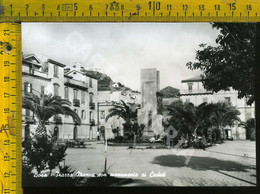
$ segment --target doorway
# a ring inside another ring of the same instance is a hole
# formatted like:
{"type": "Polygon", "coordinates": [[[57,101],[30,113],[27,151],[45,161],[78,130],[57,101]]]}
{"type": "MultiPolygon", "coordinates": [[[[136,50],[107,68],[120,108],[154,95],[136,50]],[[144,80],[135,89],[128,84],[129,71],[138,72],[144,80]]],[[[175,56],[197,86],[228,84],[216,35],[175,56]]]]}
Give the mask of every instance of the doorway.
{"type": "Polygon", "coordinates": [[[75,141],[78,137],[78,131],[77,127],[74,127],[73,134],[73,138],[75,141]]]}
{"type": "Polygon", "coordinates": [[[54,136],[55,140],[58,140],[59,132],[59,128],[56,126],[54,129],[54,136]]]}

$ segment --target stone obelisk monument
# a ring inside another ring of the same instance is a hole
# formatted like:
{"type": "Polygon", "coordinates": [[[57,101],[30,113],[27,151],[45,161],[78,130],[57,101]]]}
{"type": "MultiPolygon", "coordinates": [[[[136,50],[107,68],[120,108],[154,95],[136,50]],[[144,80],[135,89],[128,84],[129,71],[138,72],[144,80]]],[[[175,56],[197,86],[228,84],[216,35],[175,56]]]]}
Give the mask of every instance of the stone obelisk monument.
{"type": "Polygon", "coordinates": [[[160,87],[160,72],[155,68],[151,68],[147,69],[141,69],[141,97],[142,95],[141,109],[138,113],[138,120],[139,124],[144,124],[145,126],[143,134],[143,139],[147,139],[157,134],[161,133],[162,130],[163,132],[162,123],[162,115],[158,115],[157,109],[158,107],[158,103],[157,92],[159,91],[160,87]]]}

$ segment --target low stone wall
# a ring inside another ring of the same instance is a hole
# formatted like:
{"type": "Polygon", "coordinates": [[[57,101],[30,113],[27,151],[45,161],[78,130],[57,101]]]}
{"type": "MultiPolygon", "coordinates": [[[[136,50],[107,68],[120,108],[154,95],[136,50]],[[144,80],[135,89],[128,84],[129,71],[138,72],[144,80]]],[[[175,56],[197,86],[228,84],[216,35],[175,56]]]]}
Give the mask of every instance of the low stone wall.
{"type": "MultiPolygon", "coordinates": [[[[134,143],[116,143],[108,142],[108,146],[125,146],[126,147],[133,146],[134,143]]],[[[155,144],[149,143],[137,143],[134,145],[139,146],[160,146],[165,144],[162,143],[153,143],[155,144]]]]}

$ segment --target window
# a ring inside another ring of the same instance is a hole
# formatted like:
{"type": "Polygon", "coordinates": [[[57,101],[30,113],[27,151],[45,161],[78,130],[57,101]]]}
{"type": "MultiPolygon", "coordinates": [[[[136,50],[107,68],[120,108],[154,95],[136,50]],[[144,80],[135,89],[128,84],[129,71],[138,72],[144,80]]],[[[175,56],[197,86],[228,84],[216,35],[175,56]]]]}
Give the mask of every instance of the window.
{"type": "Polygon", "coordinates": [[[105,111],[101,111],[100,114],[100,119],[105,119],[105,111]]]}
{"type": "Polygon", "coordinates": [[[58,77],[58,66],[54,65],[54,77],[58,77]]]}
{"type": "Polygon", "coordinates": [[[84,105],[85,102],[85,91],[82,91],[81,94],[81,100],[84,105]]]}
{"type": "Polygon", "coordinates": [[[92,78],[89,78],[89,87],[92,87],[92,78]]]}
{"type": "Polygon", "coordinates": [[[24,84],[24,90],[25,92],[32,93],[32,84],[27,82],[25,83],[24,84]]]}
{"type": "Polygon", "coordinates": [[[55,127],[54,130],[54,135],[53,133],[55,140],[58,140],[59,132],[59,131],[58,127],[55,127]]]}
{"type": "Polygon", "coordinates": [[[45,86],[41,86],[41,94],[44,94],[45,88],[45,86]]]}
{"type": "Polygon", "coordinates": [[[75,141],[78,137],[78,131],[77,127],[74,127],[73,134],[73,138],[75,141]]]}
{"type": "Polygon", "coordinates": [[[93,103],[93,93],[90,93],[90,103],[93,103]]]}
{"type": "Polygon", "coordinates": [[[67,87],[65,87],[65,99],[69,99],[69,88],[67,87]]]}
{"type": "Polygon", "coordinates": [[[30,115],[30,110],[28,109],[27,108],[25,113],[28,118],[30,115]]]}
{"type": "Polygon", "coordinates": [[[93,114],[93,112],[89,112],[89,116],[90,120],[94,119],[93,114]]]}
{"type": "Polygon", "coordinates": [[[152,111],[149,111],[148,118],[148,127],[149,129],[152,125],[152,111]]]}
{"type": "Polygon", "coordinates": [[[86,119],[86,114],[85,110],[82,110],[81,115],[81,119],[86,119]]]}
{"type": "Polygon", "coordinates": [[[188,83],[188,91],[191,92],[192,90],[192,86],[193,84],[192,83],[188,83]]]}
{"type": "Polygon", "coordinates": [[[74,94],[74,99],[78,99],[78,90],[76,89],[75,88],[73,92],[74,94]]]}
{"type": "Polygon", "coordinates": [[[230,97],[225,97],[225,102],[227,103],[231,103],[231,101],[230,97]]]}
{"type": "Polygon", "coordinates": [[[29,74],[34,74],[34,68],[33,67],[29,67],[29,74]]]}
{"type": "Polygon", "coordinates": [[[207,98],[203,98],[203,103],[207,103],[207,98]]]}
{"type": "Polygon", "coordinates": [[[59,96],[59,85],[58,84],[54,84],[54,96],[59,96]]]}
{"type": "Polygon", "coordinates": [[[188,97],[185,101],[186,103],[190,103],[190,99],[188,97]]]}

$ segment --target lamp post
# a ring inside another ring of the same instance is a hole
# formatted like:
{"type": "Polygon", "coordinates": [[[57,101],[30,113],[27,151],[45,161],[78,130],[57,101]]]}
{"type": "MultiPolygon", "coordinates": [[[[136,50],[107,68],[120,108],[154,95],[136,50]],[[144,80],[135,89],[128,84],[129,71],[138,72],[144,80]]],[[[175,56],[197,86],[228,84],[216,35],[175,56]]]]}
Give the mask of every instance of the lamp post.
{"type": "Polygon", "coordinates": [[[97,129],[99,132],[99,102],[97,102],[97,129]]]}
{"type": "Polygon", "coordinates": [[[106,129],[104,130],[105,138],[105,162],[104,169],[104,173],[107,174],[107,142],[106,129]]]}
{"type": "Polygon", "coordinates": [[[238,129],[238,121],[235,121],[236,131],[236,138],[237,140],[239,136],[238,129]]]}

